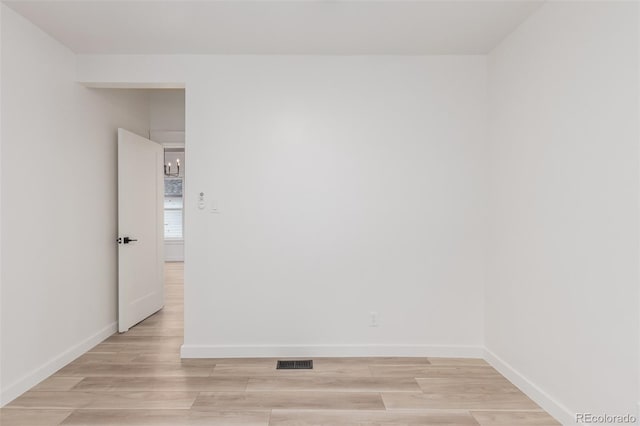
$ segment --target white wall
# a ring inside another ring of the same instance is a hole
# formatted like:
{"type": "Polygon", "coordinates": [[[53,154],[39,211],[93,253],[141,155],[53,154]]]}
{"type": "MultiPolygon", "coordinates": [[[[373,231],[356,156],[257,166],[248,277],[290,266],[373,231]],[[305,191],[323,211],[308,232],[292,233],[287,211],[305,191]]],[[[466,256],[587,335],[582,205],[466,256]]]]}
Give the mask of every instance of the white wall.
{"type": "Polygon", "coordinates": [[[104,91],[85,88],[75,83],[76,67],[75,55],[11,10],[2,5],[2,84],[1,221],[2,243],[1,344],[2,404],[7,402],[116,330],[116,129],[121,126],[144,135],[149,131],[149,109],[146,95],[127,91],[104,91]]]}
{"type": "Polygon", "coordinates": [[[548,2],[489,55],[490,98],[491,250],[486,297],[486,343],[490,359],[567,425],[575,422],[574,413],[614,414],[635,413],[638,396],[638,182],[638,17],[635,3],[609,2],[548,2]]]}
{"type": "Polygon", "coordinates": [[[470,354],[482,344],[482,321],[485,118],[485,61],[483,57],[399,58],[238,57],[217,61],[187,81],[187,127],[186,272],[185,351],[186,356],[303,354],[359,355],[435,353],[443,345],[446,351],[470,354]],[[196,194],[202,191],[219,209],[218,215],[197,209],[196,194]],[[371,311],[379,314],[379,328],[368,327],[371,311]]]}
{"type": "Polygon", "coordinates": [[[181,89],[165,89],[163,90],[153,90],[149,92],[150,112],[150,129],[153,131],[185,131],[185,91],[181,89]]]}
{"type": "MultiPolygon", "coordinates": [[[[0,6],[0,242],[2,239],[2,229],[1,225],[2,211],[2,166],[1,168],[2,160],[2,137],[3,133],[2,128],[2,81],[2,67],[3,59],[2,50],[3,42],[2,44],[3,26],[2,24],[3,20],[3,15],[4,7],[0,6]]],[[[2,393],[3,383],[4,383],[2,370],[3,356],[2,331],[3,327],[1,310],[0,312],[0,405],[1,407],[3,402],[2,393]]],[[[1,261],[2,257],[1,248],[2,244],[0,243],[0,311],[2,308],[3,301],[2,280],[2,263],[1,261]]]]}
{"type": "Polygon", "coordinates": [[[186,86],[187,142],[185,350],[185,356],[310,354],[438,354],[479,355],[483,339],[484,160],[486,67],[485,57],[237,57],[79,56],[79,78],[88,82],[184,82],[186,86]],[[196,197],[202,191],[220,207],[217,215],[198,209],[196,197]],[[369,327],[369,312],[379,312],[379,328],[369,327]]]}

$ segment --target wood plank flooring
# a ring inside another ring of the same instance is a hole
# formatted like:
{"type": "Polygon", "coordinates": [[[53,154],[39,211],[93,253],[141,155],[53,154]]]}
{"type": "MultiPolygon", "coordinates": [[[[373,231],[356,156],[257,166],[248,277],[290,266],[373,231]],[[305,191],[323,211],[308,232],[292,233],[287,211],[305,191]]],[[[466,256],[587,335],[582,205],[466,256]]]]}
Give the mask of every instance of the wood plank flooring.
{"type": "Polygon", "coordinates": [[[128,425],[179,426],[183,425],[308,426],[347,426],[480,425],[484,426],[553,425],[559,424],[483,360],[439,358],[314,358],[314,370],[275,370],[275,359],[179,359],[179,348],[182,343],[183,309],[182,263],[167,263],[166,268],[167,306],[123,335],[112,336],[0,410],[0,425],[5,426],[100,425],[128,425]]]}

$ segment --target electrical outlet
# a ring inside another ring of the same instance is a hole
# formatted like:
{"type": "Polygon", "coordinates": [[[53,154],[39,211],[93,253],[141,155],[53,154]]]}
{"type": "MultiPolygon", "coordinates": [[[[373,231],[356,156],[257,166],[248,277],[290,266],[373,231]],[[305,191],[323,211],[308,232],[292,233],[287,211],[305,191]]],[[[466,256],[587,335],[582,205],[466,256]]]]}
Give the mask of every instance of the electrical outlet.
{"type": "Polygon", "coordinates": [[[370,312],[370,322],[369,326],[372,327],[378,327],[378,313],[376,312],[370,312]]]}

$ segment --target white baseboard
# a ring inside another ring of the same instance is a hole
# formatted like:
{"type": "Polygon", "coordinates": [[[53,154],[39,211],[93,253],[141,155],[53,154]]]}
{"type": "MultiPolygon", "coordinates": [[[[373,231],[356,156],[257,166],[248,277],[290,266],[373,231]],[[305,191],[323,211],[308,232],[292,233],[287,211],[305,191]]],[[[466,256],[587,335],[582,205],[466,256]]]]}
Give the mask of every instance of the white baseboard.
{"type": "Polygon", "coordinates": [[[551,396],[491,351],[485,348],[484,359],[524,393],[563,425],[576,424],[575,414],[565,406],[551,396]]]}
{"type": "Polygon", "coordinates": [[[2,389],[0,395],[0,406],[4,406],[63,367],[101,342],[111,335],[115,333],[117,329],[117,322],[113,322],[96,333],[75,345],[28,373],[18,380],[2,389]]]}
{"type": "MultiPolygon", "coordinates": [[[[483,358],[534,401],[554,417],[562,424],[575,424],[575,414],[491,351],[481,346],[431,345],[282,345],[278,346],[266,345],[186,345],[181,346],[181,358],[240,358],[263,357],[370,357],[383,356],[483,358]]],[[[106,327],[37,368],[3,389],[0,394],[0,407],[5,405],[57,371],[117,331],[117,323],[115,322],[106,327]]],[[[640,415],[640,402],[638,402],[638,412],[640,415]]]]}
{"type": "Polygon", "coordinates": [[[264,345],[186,345],[181,346],[181,358],[241,358],[264,357],[374,357],[391,356],[414,357],[445,357],[482,358],[484,353],[482,346],[413,345],[284,345],[280,346],[264,345]]]}

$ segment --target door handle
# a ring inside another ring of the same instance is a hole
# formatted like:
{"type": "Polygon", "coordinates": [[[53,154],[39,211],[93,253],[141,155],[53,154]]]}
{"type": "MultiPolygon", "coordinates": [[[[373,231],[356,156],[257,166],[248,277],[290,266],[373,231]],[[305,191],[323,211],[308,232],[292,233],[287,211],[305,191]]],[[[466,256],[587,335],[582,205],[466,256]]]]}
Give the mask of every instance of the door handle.
{"type": "Polygon", "coordinates": [[[120,244],[128,244],[131,242],[139,241],[137,239],[133,239],[129,237],[125,237],[123,238],[119,237],[117,241],[119,245],[120,244]]]}

